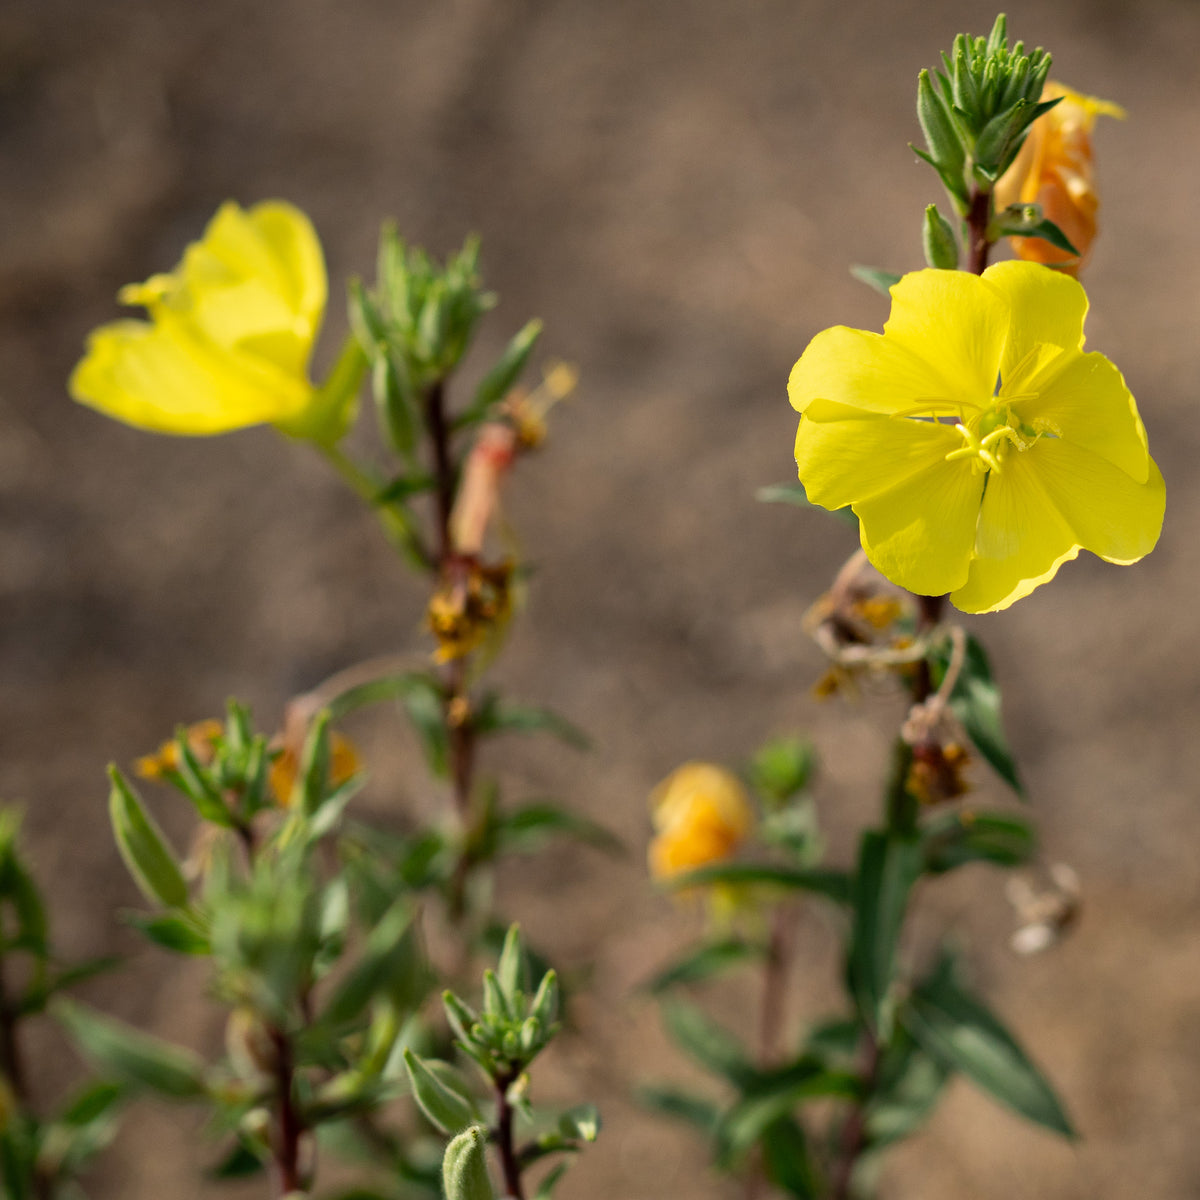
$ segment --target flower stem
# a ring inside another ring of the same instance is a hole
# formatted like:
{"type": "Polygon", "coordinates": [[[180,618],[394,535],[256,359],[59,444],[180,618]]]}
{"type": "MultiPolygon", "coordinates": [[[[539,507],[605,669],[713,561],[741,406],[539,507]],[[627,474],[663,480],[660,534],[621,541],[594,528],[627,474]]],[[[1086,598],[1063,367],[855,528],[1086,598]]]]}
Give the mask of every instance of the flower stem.
{"type": "Polygon", "coordinates": [[[271,1028],[270,1035],[275,1053],[275,1076],[277,1104],[272,1142],[278,1197],[283,1198],[297,1192],[307,1192],[301,1169],[301,1139],[304,1132],[303,1121],[295,1105],[293,1048],[289,1035],[277,1028],[271,1028]]]}
{"type": "Polygon", "coordinates": [[[525,1200],[520,1162],[513,1139],[513,1125],[514,1111],[507,1095],[508,1089],[517,1077],[517,1072],[497,1076],[494,1081],[496,1094],[497,1114],[497,1124],[493,1134],[500,1160],[506,1197],[515,1200],[525,1200]]]}
{"type": "Polygon", "coordinates": [[[987,235],[987,231],[992,215],[992,193],[977,188],[972,191],[969,209],[966,218],[969,235],[969,270],[978,275],[983,273],[987,266],[991,245],[987,235]]]}

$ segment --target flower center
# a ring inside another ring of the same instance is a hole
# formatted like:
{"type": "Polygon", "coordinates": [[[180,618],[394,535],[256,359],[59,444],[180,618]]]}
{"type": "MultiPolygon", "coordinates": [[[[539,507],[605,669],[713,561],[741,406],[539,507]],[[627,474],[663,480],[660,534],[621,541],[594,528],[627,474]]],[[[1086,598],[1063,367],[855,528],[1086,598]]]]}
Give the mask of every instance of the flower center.
{"type": "Polygon", "coordinates": [[[964,445],[946,455],[946,461],[969,460],[975,472],[1001,471],[1003,462],[1011,445],[1023,450],[1031,443],[1023,436],[1024,431],[1009,411],[1007,404],[994,404],[982,410],[967,423],[957,423],[954,427],[963,438],[964,445]]]}

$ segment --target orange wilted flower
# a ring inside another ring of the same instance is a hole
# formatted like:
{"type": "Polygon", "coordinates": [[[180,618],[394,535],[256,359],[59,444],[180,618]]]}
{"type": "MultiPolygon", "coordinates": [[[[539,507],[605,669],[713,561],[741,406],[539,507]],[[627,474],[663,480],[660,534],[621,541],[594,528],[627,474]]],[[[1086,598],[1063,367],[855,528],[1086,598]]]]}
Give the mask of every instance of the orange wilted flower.
{"type": "Polygon", "coordinates": [[[676,875],[731,856],[746,836],[752,823],[752,809],[745,789],[736,776],[719,765],[702,762],[690,762],[679,767],[655,788],[650,797],[652,820],[656,833],[648,852],[649,866],[653,878],[664,881],[676,875]]]}
{"type": "MultiPolygon", "coordinates": [[[[280,751],[271,764],[269,775],[269,786],[276,803],[281,807],[287,807],[291,804],[300,762],[300,751],[295,744],[285,741],[280,751]]],[[[355,745],[338,731],[331,731],[329,753],[329,785],[335,788],[348,781],[361,770],[361,763],[355,745]]]]}
{"type": "Polygon", "coordinates": [[[1022,259],[1060,267],[1075,276],[1086,260],[1097,231],[1099,198],[1095,185],[1094,162],[1091,135],[1097,117],[1103,115],[1123,119],[1126,115],[1120,105],[1082,94],[1049,80],[1042,91],[1042,101],[1061,97],[1060,103],[1033,123],[1019,155],[995,187],[995,203],[998,210],[1012,204],[1040,204],[1043,216],[1056,224],[1080,253],[1079,260],[1041,238],[1012,237],[1014,252],[1022,259]]]}
{"type": "MultiPolygon", "coordinates": [[[[146,779],[161,779],[179,770],[181,761],[177,737],[164,742],[155,753],[137,759],[134,765],[136,773],[146,779]]],[[[209,718],[188,726],[183,732],[188,748],[200,763],[206,764],[212,761],[214,746],[223,733],[223,724],[218,720],[209,718]]]]}

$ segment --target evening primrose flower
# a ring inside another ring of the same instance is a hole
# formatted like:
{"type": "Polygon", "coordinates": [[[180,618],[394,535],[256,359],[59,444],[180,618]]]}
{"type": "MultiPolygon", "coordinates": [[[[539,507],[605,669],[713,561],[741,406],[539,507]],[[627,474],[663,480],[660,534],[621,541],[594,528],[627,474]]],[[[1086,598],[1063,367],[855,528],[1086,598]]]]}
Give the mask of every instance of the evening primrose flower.
{"type": "Polygon", "coordinates": [[[1097,118],[1101,115],[1124,119],[1124,109],[1113,103],[1079,93],[1067,87],[1049,80],[1042,90],[1041,101],[1061,98],[1059,103],[1034,122],[1017,157],[996,185],[994,196],[997,210],[1012,204],[1039,204],[1044,217],[1056,224],[1080,253],[1080,259],[1040,238],[1015,237],[1010,240],[1018,258],[1058,266],[1075,275],[1085,262],[1096,235],[1099,198],[1095,183],[1091,134],[1097,118]]]}
{"type": "Polygon", "coordinates": [[[833,510],[850,505],[860,520],[861,543],[872,565],[893,582],[919,595],[943,595],[967,613],[1001,610],[1053,577],[1060,566],[1084,548],[1118,565],[1135,562],[1153,549],[1161,529],[1165,499],[1163,479],[1148,453],[1145,430],[1120,371],[1101,354],[1083,352],[1087,296],[1078,281],[1036,264],[1004,261],[981,275],[930,269],[905,275],[891,290],[892,310],[882,335],[838,326],[816,335],[790,373],[790,403],[802,413],[795,445],[798,473],[811,501],[833,510]]]}
{"type": "Polygon", "coordinates": [[[268,422],[296,435],[312,436],[319,432],[318,394],[308,379],[309,361],[327,301],[327,279],[321,246],[307,216],[286,202],[268,200],[245,211],[232,201],[221,206],[200,241],[190,245],[175,270],[121,289],[121,303],[146,307],[150,320],[123,320],[100,327],[90,335],[86,354],[71,376],[69,388],[74,399],[128,424],[173,435],[209,435],[268,422]]]}
{"type": "Polygon", "coordinates": [[[679,767],[655,788],[650,797],[652,821],[657,832],[649,847],[648,856],[651,874],[656,880],[665,881],[679,874],[731,856],[749,832],[753,817],[751,805],[745,789],[736,776],[721,766],[704,762],[690,762],[679,767]]]}

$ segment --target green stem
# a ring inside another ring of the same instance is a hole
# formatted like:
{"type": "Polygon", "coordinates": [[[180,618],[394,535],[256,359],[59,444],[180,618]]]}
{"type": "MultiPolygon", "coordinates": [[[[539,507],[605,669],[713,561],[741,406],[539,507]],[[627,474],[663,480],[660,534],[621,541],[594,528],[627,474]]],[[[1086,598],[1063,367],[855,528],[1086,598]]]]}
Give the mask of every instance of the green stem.
{"type": "Polygon", "coordinates": [[[318,449],[344,482],[377,516],[389,542],[423,569],[431,570],[435,564],[407,513],[397,505],[380,501],[380,484],[337,445],[321,443],[315,443],[318,449]]]}

